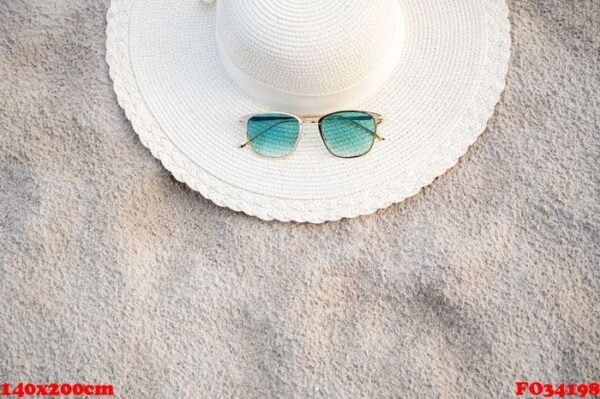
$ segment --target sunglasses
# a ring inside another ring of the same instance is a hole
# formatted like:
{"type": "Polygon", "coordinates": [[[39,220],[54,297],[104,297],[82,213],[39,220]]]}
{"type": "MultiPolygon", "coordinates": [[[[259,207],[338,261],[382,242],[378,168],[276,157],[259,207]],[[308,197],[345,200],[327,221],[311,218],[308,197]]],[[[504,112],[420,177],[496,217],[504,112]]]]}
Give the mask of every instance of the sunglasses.
{"type": "Polygon", "coordinates": [[[245,124],[247,140],[239,147],[243,148],[249,145],[259,155],[271,158],[283,158],[293,153],[299,141],[303,123],[318,123],[321,137],[326,147],[331,154],[340,158],[354,158],[363,156],[369,152],[373,147],[375,140],[385,140],[377,131],[378,127],[383,121],[382,116],[375,113],[360,111],[341,111],[319,116],[299,116],[283,113],[266,113],[249,115],[240,119],[240,123],[245,124]]]}

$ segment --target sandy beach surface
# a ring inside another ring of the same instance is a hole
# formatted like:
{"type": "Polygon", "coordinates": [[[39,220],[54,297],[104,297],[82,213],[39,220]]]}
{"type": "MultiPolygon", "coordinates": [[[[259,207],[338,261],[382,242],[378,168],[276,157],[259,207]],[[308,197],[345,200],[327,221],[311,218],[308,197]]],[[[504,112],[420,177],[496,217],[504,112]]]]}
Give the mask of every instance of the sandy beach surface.
{"type": "Polygon", "coordinates": [[[600,379],[600,95],[600,0],[510,0],[513,48],[506,90],[488,129],[457,165],[414,198],[367,217],[320,225],[268,223],[216,206],[174,179],[142,144],[116,101],[105,60],[105,17],[109,0],[0,0],[0,382],[113,384],[118,398],[515,398],[515,381],[585,383],[600,379]]]}

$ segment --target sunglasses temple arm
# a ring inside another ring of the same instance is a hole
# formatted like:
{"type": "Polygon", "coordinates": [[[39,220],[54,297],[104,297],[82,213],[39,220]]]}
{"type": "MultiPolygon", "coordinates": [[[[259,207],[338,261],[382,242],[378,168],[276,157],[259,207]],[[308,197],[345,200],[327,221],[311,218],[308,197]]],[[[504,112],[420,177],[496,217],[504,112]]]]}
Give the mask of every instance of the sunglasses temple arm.
{"type": "Polygon", "coordinates": [[[245,142],[240,145],[240,148],[244,148],[245,147],[259,137],[273,128],[283,123],[285,123],[288,121],[286,120],[279,122],[271,126],[258,134],[251,139],[249,139],[245,142]]]}
{"type": "MultiPolygon", "coordinates": [[[[373,131],[362,125],[351,119],[349,120],[351,121],[358,126],[367,131],[371,134],[375,136],[378,140],[382,141],[386,139],[385,138],[377,133],[377,131],[373,131]]],[[[379,124],[378,122],[377,124],[379,124]]]]}

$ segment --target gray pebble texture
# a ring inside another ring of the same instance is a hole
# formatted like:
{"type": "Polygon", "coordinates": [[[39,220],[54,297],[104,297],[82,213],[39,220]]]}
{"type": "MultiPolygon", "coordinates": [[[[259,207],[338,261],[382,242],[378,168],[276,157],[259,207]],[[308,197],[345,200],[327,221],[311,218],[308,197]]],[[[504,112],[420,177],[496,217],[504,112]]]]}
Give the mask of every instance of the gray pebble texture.
{"type": "Polygon", "coordinates": [[[75,382],[113,384],[118,398],[512,398],[516,381],[587,382],[600,379],[600,71],[600,0],[510,0],[513,46],[506,90],[486,131],[459,164],[413,198],[370,216],[321,225],[269,223],[218,207],[175,180],[142,145],[116,100],[105,59],[105,18],[109,0],[0,0],[0,382],[75,382]]]}

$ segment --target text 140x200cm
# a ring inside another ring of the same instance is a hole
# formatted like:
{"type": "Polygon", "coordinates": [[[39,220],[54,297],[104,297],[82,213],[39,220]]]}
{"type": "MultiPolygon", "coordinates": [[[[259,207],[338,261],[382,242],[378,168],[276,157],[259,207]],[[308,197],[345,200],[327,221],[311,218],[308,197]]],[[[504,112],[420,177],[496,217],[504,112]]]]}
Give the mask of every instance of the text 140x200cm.
{"type": "Polygon", "coordinates": [[[42,384],[25,383],[21,382],[16,384],[5,383],[0,385],[0,396],[14,396],[18,397],[33,396],[114,396],[114,387],[111,385],[100,385],[76,383],[74,384],[66,383],[56,384],[58,383],[42,384]]]}

